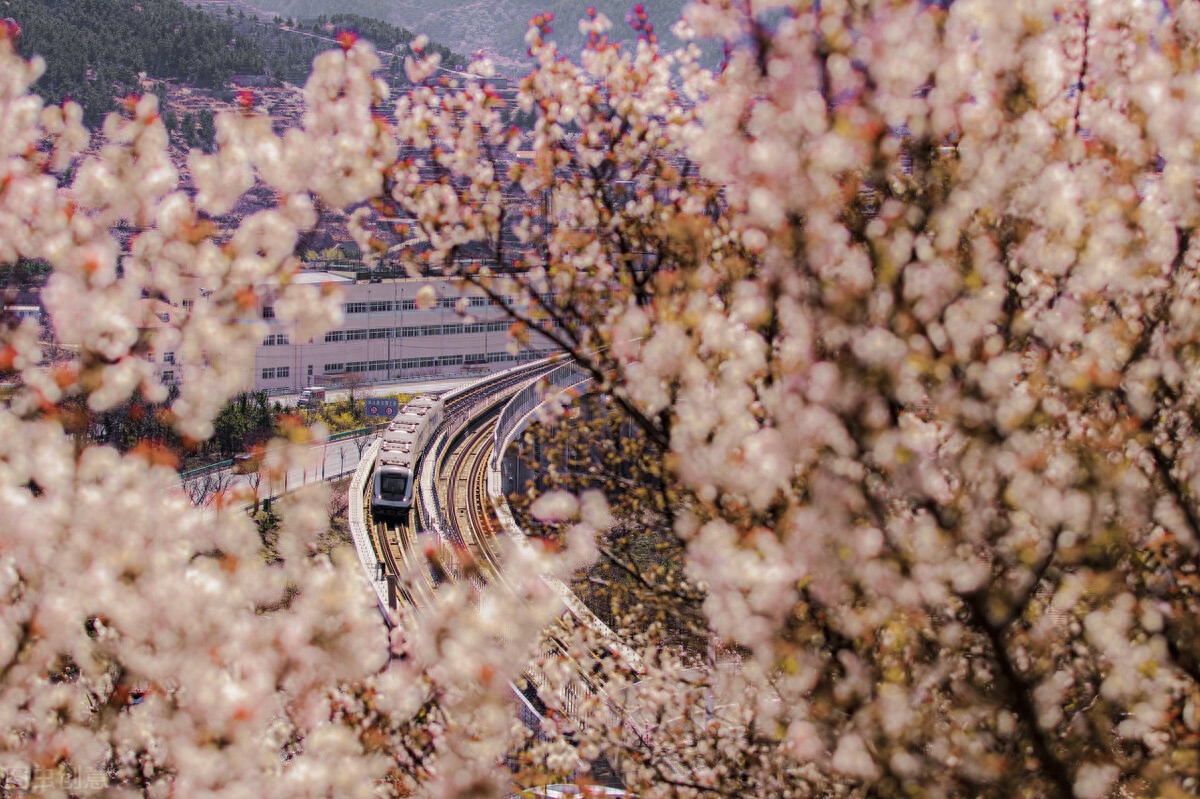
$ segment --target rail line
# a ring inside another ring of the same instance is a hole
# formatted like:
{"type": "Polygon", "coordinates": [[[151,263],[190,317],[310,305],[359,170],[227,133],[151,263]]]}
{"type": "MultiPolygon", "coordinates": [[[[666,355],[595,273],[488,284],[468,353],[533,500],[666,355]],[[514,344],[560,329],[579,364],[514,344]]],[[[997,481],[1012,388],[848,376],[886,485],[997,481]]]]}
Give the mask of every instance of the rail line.
{"type": "MultiPolygon", "coordinates": [[[[499,460],[503,448],[543,399],[539,378],[544,377],[551,388],[573,390],[582,380],[561,363],[548,362],[515,368],[506,374],[487,378],[446,395],[445,421],[424,455],[420,481],[419,507],[415,504],[406,522],[372,521],[368,499],[355,509],[371,531],[383,570],[387,572],[395,599],[419,610],[435,601],[435,580],[416,532],[419,525],[427,545],[437,540],[446,570],[437,577],[467,580],[479,590],[490,584],[507,591],[515,591],[502,566],[498,538],[503,535],[518,547],[529,547],[504,498],[499,460]]],[[[641,659],[583,605],[567,585],[547,574],[541,578],[564,599],[565,612],[600,634],[600,647],[588,647],[585,660],[594,663],[613,655],[637,670],[641,659]]],[[[579,662],[572,647],[552,626],[546,633],[547,652],[572,663],[584,693],[600,698],[624,724],[639,725],[616,698],[609,695],[603,680],[597,680],[592,666],[579,662]]],[[[534,689],[522,690],[511,684],[522,721],[535,732],[541,729],[545,710],[534,689]]],[[[571,718],[583,696],[570,686],[558,698],[561,710],[571,718]]],[[[534,662],[524,671],[528,686],[544,689],[551,683],[534,662]]],[[[362,492],[371,473],[363,469],[350,490],[362,492]]],[[[360,546],[364,567],[370,566],[360,546]]]]}
{"type": "MultiPolygon", "coordinates": [[[[376,572],[380,566],[389,586],[386,605],[400,601],[417,610],[434,602],[437,583],[457,570],[457,551],[466,541],[461,527],[443,518],[440,509],[455,506],[445,502],[447,491],[425,494],[422,490],[415,493],[413,507],[404,518],[375,518],[370,505],[370,492],[364,489],[361,498],[361,518],[372,547],[376,572]],[[436,541],[441,551],[436,566],[425,550],[436,541]]],[[[499,375],[491,375],[446,394],[445,419],[439,437],[426,455],[437,464],[433,472],[442,481],[444,459],[449,457],[458,465],[456,447],[444,445],[460,443],[463,436],[471,436],[473,451],[482,452],[485,448],[478,431],[489,435],[500,407],[514,391],[554,366],[553,361],[522,365],[499,375]]],[[[362,564],[370,573],[372,566],[365,558],[362,564]]],[[[490,553],[497,573],[499,568],[494,553],[490,553]]],[[[372,467],[363,475],[369,484],[372,467]]]]}
{"type": "Polygon", "coordinates": [[[468,436],[464,442],[454,450],[454,457],[444,482],[447,507],[453,509],[451,524],[456,526],[465,543],[473,561],[489,583],[504,582],[504,573],[494,546],[494,538],[497,527],[492,517],[485,490],[486,483],[485,476],[495,420],[490,424],[482,425],[468,436]]]}
{"type": "Polygon", "coordinates": [[[398,598],[414,609],[418,609],[434,600],[434,583],[423,554],[419,552],[412,527],[407,519],[377,520],[370,516],[369,494],[364,500],[364,515],[369,519],[377,549],[381,551],[387,574],[392,581],[398,598]]]}

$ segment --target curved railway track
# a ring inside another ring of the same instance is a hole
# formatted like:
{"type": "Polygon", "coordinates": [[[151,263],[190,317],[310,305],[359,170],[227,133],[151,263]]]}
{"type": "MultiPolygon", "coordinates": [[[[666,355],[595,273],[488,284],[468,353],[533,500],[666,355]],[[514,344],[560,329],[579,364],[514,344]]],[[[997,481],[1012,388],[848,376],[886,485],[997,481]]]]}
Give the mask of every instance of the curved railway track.
{"type": "MultiPolygon", "coordinates": [[[[496,416],[514,388],[547,369],[546,364],[517,371],[498,383],[483,381],[466,389],[447,402],[444,425],[452,429],[450,446],[441,453],[437,470],[439,497],[445,508],[457,508],[459,498],[472,491],[469,519],[464,521],[459,513],[452,514],[450,534],[458,538],[457,545],[466,549],[476,564],[485,564],[490,577],[483,579],[480,566],[470,571],[470,576],[481,588],[483,582],[502,578],[502,571],[494,549],[489,543],[479,544],[471,526],[488,517],[488,501],[481,477],[486,466],[496,416]],[[453,429],[463,414],[475,414],[460,429],[453,429]],[[449,480],[446,476],[446,463],[450,463],[449,480]],[[461,481],[462,489],[451,488],[461,481]],[[462,446],[464,441],[469,442],[466,451],[462,446]]],[[[421,493],[415,491],[413,507],[405,518],[373,518],[369,490],[363,497],[363,513],[378,559],[395,585],[396,598],[417,610],[434,602],[436,584],[446,577],[445,570],[428,557],[417,533],[422,520],[421,493]]],[[[491,531],[499,527],[489,521],[491,531]]]]}
{"type": "Polygon", "coordinates": [[[463,441],[451,453],[450,468],[443,472],[446,476],[442,482],[445,490],[446,506],[455,510],[449,522],[456,528],[479,571],[485,575],[485,582],[504,582],[504,575],[495,546],[494,539],[498,529],[487,499],[485,475],[489,458],[494,421],[490,420],[465,436],[463,441]]]}
{"type": "Polygon", "coordinates": [[[369,519],[378,556],[391,576],[396,580],[396,591],[399,599],[415,609],[433,602],[434,582],[423,553],[419,549],[415,532],[409,520],[413,516],[397,519],[374,519],[370,514],[369,494],[364,499],[364,518],[369,519]]]}
{"type": "MultiPolygon", "coordinates": [[[[516,592],[503,567],[498,537],[519,534],[510,530],[512,522],[498,519],[488,492],[488,476],[495,447],[495,426],[511,394],[549,368],[522,370],[496,383],[474,386],[447,399],[444,425],[425,456],[432,459],[421,471],[424,490],[418,495],[429,507],[414,506],[406,520],[372,520],[367,492],[363,516],[372,535],[377,557],[396,585],[395,598],[418,610],[434,604],[437,583],[445,579],[462,579],[479,589],[480,602],[485,601],[487,585],[516,592]],[[431,542],[418,539],[416,527],[429,525],[432,529],[421,534],[437,538],[447,568],[440,568],[436,558],[428,558],[425,550],[431,542]]],[[[598,620],[570,593],[570,589],[553,580],[566,595],[566,614],[573,615],[589,627],[603,628],[615,644],[585,645],[582,652],[553,625],[545,632],[546,653],[571,663],[580,683],[552,688],[558,680],[549,680],[535,661],[525,669],[526,688],[510,687],[534,718],[521,718],[536,732],[546,711],[538,692],[548,688],[557,693],[556,708],[572,718],[584,694],[602,697],[626,723],[636,725],[617,699],[608,695],[603,680],[597,678],[596,664],[614,654],[632,663],[637,658],[598,620]]]]}

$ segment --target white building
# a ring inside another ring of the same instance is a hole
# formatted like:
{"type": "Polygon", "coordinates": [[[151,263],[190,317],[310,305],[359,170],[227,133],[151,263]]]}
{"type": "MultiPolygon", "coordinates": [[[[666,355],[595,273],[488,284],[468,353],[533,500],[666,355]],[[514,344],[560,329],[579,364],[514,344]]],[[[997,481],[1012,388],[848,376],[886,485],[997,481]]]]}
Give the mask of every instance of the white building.
{"type": "Polygon", "coordinates": [[[543,337],[533,334],[530,346],[512,354],[508,331],[511,323],[502,310],[481,294],[462,289],[449,280],[421,278],[356,280],[352,273],[330,272],[302,272],[297,278],[311,283],[334,283],[343,291],[344,324],[319,339],[297,340],[292,321],[276,320],[269,296],[260,307],[260,314],[272,329],[256,351],[254,389],[286,394],[310,385],[337,385],[349,382],[376,382],[432,376],[454,376],[488,372],[551,354],[556,348],[543,337]],[[416,299],[419,289],[430,284],[438,294],[438,304],[430,310],[417,309],[416,299]],[[467,295],[466,314],[458,313],[459,299],[467,295]]]}

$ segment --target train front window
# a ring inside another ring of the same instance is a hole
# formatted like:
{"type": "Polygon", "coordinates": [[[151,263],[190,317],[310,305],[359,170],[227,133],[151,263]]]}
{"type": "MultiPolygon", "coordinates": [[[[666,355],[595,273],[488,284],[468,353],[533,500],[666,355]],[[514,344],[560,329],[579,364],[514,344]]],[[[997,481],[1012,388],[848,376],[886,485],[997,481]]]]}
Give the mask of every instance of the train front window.
{"type": "Polygon", "coordinates": [[[403,499],[407,486],[407,476],[403,475],[383,475],[381,478],[381,494],[385,499],[396,500],[403,499]]]}

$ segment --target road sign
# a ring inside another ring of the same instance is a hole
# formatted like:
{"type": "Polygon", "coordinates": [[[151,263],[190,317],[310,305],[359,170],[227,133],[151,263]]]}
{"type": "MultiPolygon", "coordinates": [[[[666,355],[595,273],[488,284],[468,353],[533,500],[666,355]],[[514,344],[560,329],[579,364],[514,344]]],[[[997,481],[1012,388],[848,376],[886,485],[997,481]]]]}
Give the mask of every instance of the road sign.
{"type": "Polygon", "coordinates": [[[369,417],[394,418],[397,414],[399,409],[399,404],[398,399],[380,398],[368,398],[365,400],[366,414],[369,417]]]}

